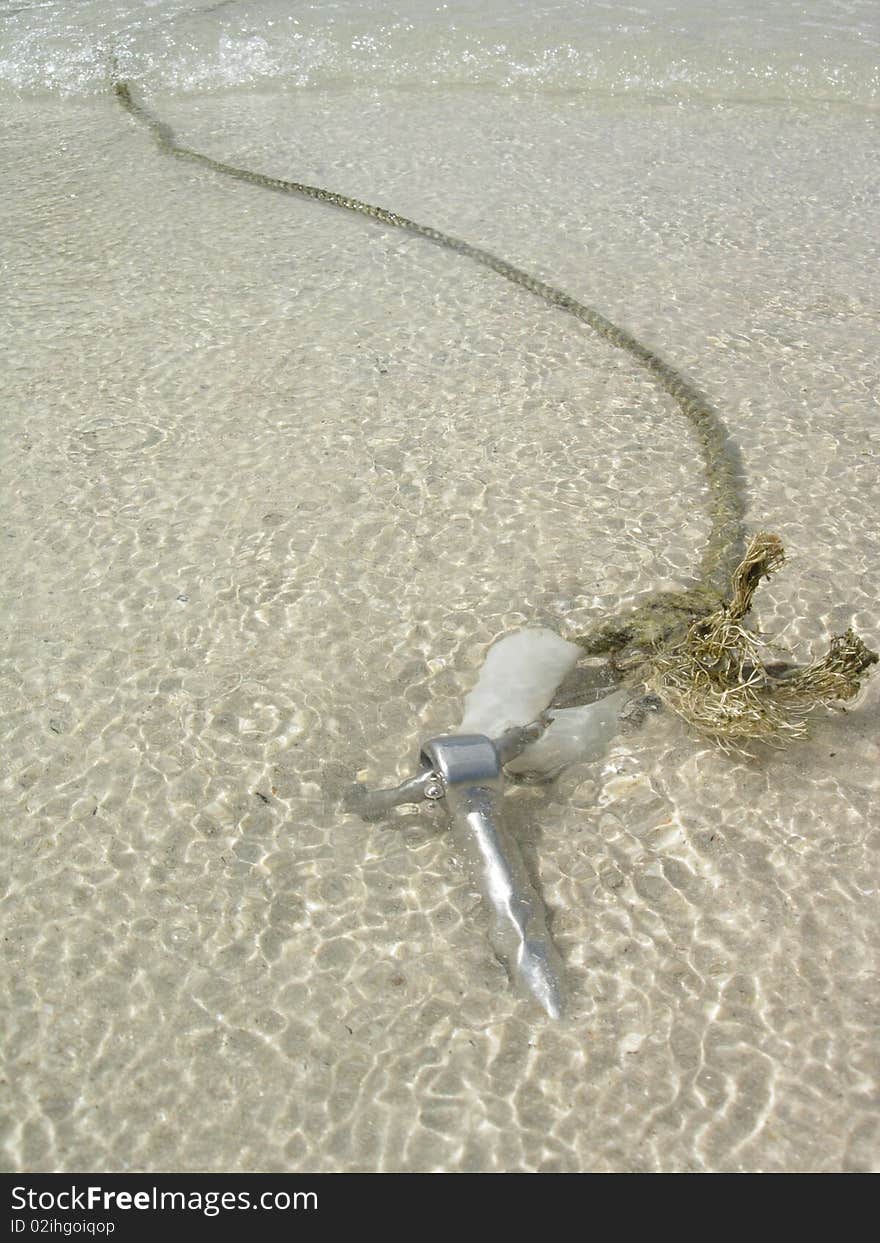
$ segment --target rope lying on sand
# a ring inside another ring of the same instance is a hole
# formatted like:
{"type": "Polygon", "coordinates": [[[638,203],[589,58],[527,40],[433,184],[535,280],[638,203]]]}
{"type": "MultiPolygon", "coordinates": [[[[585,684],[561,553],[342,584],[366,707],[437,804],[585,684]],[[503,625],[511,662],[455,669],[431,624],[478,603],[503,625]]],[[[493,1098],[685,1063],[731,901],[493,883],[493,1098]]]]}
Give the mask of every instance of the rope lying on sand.
{"type": "Polygon", "coordinates": [[[161,152],[261,188],[306,197],[366,216],[423,238],[480,263],[553,306],[569,313],[638,362],[676,403],[689,424],[703,464],[709,489],[711,529],[698,566],[696,584],[686,591],[653,593],[641,606],[603,621],[576,639],[586,653],[615,655],[629,682],[652,687],[684,718],[719,740],[737,744],[750,738],[772,739],[803,732],[802,717],[815,706],[856,694],[861,674],[878,659],[851,631],[833,640],[830,656],[795,677],[773,679],[761,663],[754,640],[739,624],[748,611],[756,583],[782,562],[782,548],[775,536],[759,535],[752,541],[743,560],[745,502],[735,454],[722,421],[698,389],[647,346],[599,312],[484,249],[390,211],[326,189],[272,177],[214,159],[180,144],[171,129],[134,98],[129,83],[112,75],[112,88],[119,103],[151,132],[161,152]],[[724,603],[729,581],[733,583],[733,604],[724,603]]]}
{"type": "MultiPolygon", "coordinates": [[[[133,96],[128,82],[117,80],[112,84],[117,98],[130,114],[149,128],[162,152],[262,188],[307,197],[360,214],[416,235],[476,261],[544,300],[576,317],[614,345],[629,353],[676,402],[692,427],[710,487],[712,526],[698,571],[699,585],[691,592],[682,594],[682,610],[688,612],[688,600],[693,597],[695,615],[705,611],[704,595],[709,594],[714,605],[741,555],[745,501],[737,477],[736,461],[722,421],[700,392],[655,352],[594,309],[579,302],[565,292],[538,279],[488,251],[387,210],[335,192],[297,182],[275,178],[214,159],[180,144],[168,126],[156,118],[133,96]]],[[[632,629],[621,618],[616,630],[613,622],[602,625],[603,636],[584,637],[583,643],[592,650],[612,651],[626,645],[620,628],[632,629]]]]}

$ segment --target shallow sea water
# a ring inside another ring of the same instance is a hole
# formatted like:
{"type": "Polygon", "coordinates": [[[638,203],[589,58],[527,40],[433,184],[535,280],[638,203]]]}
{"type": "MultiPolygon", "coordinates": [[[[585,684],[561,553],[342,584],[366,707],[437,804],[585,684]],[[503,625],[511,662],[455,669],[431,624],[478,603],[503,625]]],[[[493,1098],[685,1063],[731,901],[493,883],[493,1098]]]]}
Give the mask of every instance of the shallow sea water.
{"type": "MultiPolygon", "coordinates": [[[[340,796],[352,780],[391,784],[412,772],[420,740],[454,726],[490,642],[516,626],[542,623],[569,636],[643,593],[688,582],[707,530],[705,486],[679,413],[627,357],[523,291],[446,251],[337,210],[251,188],[167,158],[105,92],[14,84],[4,95],[0,139],[7,171],[0,242],[8,299],[3,385],[3,883],[5,1164],[15,1170],[869,1170],[880,1166],[877,1027],[880,678],[848,712],[817,717],[810,742],[748,760],[722,755],[665,712],[547,787],[512,786],[505,806],[545,897],[568,974],[569,1014],[556,1024],[515,996],[490,950],[480,901],[450,852],[441,814],[406,811],[377,826],[344,813],[340,796]]],[[[238,82],[184,90],[158,75],[141,95],[188,145],[224,160],[353,194],[488,247],[606,312],[695,380],[720,411],[745,463],[750,527],[780,534],[791,562],[758,596],[758,623],[803,661],[849,623],[878,647],[876,392],[877,157],[865,101],[652,96],[470,83],[238,82]]]]}

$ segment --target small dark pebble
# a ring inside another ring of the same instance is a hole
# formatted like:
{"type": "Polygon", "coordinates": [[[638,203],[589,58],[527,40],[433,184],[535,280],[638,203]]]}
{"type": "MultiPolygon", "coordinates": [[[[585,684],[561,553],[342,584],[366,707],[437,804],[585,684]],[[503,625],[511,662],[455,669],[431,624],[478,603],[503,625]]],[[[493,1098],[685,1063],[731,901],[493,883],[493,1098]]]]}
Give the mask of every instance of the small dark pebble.
{"type": "Polygon", "coordinates": [[[624,733],[632,733],[643,725],[649,714],[660,712],[662,708],[662,702],[656,694],[649,693],[643,695],[635,696],[626,702],[620,713],[621,728],[624,733]]]}

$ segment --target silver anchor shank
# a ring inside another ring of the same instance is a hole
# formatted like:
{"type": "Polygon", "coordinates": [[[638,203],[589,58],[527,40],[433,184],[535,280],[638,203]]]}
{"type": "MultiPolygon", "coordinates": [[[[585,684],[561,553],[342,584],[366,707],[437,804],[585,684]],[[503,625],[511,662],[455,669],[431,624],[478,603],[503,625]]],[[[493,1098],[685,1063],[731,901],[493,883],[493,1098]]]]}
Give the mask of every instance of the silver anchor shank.
{"type": "Polygon", "coordinates": [[[491,912],[491,945],[507,967],[511,979],[535,999],[552,1018],[559,1018],[562,1012],[561,964],[547,928],[544,906],[530,879],[517,844],[496,813],[503,782],[500,754],[494,742],[484,735],[450,735],[433,738],[422,747],[422,763],[441,778],[450,815],[453,837],[491,912]]]}

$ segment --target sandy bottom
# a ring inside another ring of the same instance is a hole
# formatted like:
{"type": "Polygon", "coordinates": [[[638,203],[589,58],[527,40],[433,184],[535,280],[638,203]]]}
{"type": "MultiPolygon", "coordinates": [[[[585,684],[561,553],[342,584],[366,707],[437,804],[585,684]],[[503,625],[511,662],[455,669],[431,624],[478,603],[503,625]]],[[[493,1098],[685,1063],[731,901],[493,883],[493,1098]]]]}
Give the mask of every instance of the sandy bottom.
{"type": "MultiPolygon", "coordinates": [[[[3,404],[3,883],[7,1165],[36,1170],[865,1170],[880,1166],[877,1024],[880,676],[853,710],[817,720],[811,742],[746,762],[717,753],[666,713],[548,788],[512,788],[506,806],[545,895],[568,973],[570,1015],[556,1025],[515,997],[488,946],[480,903],[450,852],[441,815],[407,812],[378,827],[344,814],[339,797],[350,780],[390,783],[411,773],[420,739],[453,726],[489,642],[514,626],[538,622],[570,634],[644,591],[687,582],[707,529],[704,484],[676,410],[628,360],[559,313],[450,253],[340,212],[253,189],[170,160],[109,100],[4,102],[1,246],[8,299],[3,404]]],[[[651,105],[471,93],[236,95],[151,101],[192,145],[231,161],[349,192],[486,245],[603,309],[696,379],[722,413],[746,463],[751,525],[780,533],[792,564],[759,595],[760,622],[802,660],[850,622],[878,646],[876,331],[869,286],[877,267],[876,153],[864,113],[840,108],[651,105]]]]}

